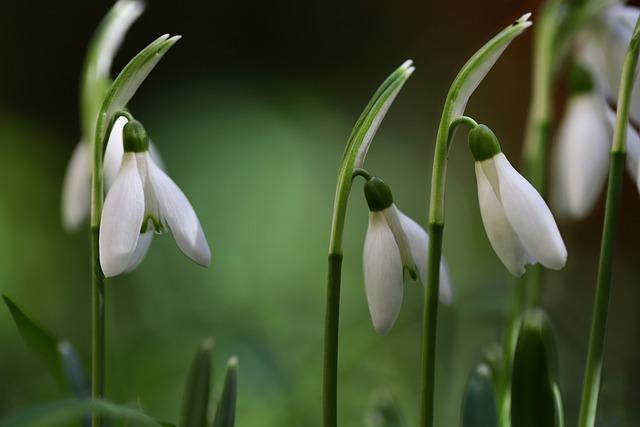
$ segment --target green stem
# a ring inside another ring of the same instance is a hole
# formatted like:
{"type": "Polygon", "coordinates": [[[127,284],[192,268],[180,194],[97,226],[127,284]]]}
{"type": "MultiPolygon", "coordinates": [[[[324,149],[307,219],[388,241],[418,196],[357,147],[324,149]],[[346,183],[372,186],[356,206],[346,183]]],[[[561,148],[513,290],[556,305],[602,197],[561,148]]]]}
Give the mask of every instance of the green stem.
{"type": "Polygon", "coordinates": [[[593,427],[595,422],[599,390],[600,386],[608,308],[612,279],[612,268],[622,192],[623,173],[626,154],[625,150],[631,95],[635,78],[640,46],[640,19],[638,19],[624,61],[618,97],[616,126],[614,132],[610,161],[610,167],[602,237],[595,298],[589,344],[588,354],[581,403],[578,427],[593,427]]]}
{"type": "Polygon", "coordinates": [[[324,423],[324,427],[335,427],[337,424],[337,377],[338,355],[338,342],[339,320],[340,296],[341,276],[342,254],[330,254],[328,258],[328,278],[326,299],[325,328],[324,366],[323,377],[323,401],[324,423]]]}
{"type": "MultiPolygon", "coordinates": [[[[91,391],[92,399],[104,399],[105,391],[105,305],[104,286],[105,278],[101,268],[99,254],[99,233],[103,202],[103,164],[104,144],[101,129],[97,129],[95,133],[93,152],[91,207],[91,242],[92,264],[92,352],[91,379],[92,377],[91,391]]],[[[101,427],[102,420],[98,413],[92,412],[92,427],[101,427]]]]}
{"type": "Polygon", "coordinates": [[[435,371],[437,319],[438,310],[440,265],[444,224],[430,223],[428,227],[430,237],[427,264],[427,285],[424,297],[422,352],[421,411],[421,427],[432,427],[434,422],[435,371]]]}

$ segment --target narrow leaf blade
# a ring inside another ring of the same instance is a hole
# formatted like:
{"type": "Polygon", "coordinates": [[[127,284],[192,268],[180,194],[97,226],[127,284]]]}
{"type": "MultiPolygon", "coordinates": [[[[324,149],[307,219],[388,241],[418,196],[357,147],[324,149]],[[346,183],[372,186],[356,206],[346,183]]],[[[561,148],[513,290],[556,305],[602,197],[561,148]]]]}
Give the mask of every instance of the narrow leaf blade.
{"type": "Polygon", "coordinates": [[[473,370],[469,376],[466,387],[463,406],[462,417],[462,427],[499,427],[499,417],[497,411],[497,402],[495,398],[492,374],[491,368],[485,363],[481,361],[473,370]]]}
{"type": "Polygon", "coordinates": [[[518,338],[513,364],[511,395],[511,417],[512,427],[525,427],[554,426],[556,422],[556,400],[553,389],[555,384],[556,368],[557,364],[550,323],[546,315],[540,310],[531,310],[524,315],[518,338]]]}
{"type": "Polygon", "coordinates": [[[209,339],[202,343],[194,358],[184,393],[180,427],[205,427],[207,423],[211,370],[211,361],[213,346],[213,341],[209,339]]]}
{"type": "Polygon", "coordinates": [[[224,385],[220,400],[217,407],[215,418],[213,423],[213,427],[233,427],[235,422],[237,391],[237,381],[238,361],[236,357],[231,357],[228,362],[224,385]]]}

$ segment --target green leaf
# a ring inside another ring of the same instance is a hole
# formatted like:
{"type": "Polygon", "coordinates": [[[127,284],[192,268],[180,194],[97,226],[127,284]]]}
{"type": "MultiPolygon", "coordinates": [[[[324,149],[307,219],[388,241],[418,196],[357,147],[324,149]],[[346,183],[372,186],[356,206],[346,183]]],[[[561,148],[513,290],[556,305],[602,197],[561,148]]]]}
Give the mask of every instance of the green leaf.
{"type": "Polygon", "coordinates": [[[497,401],[494,394],[494,381],[492,369],[486,362],[480,362],[471,373],[468,379],[465,392],[462,415],[462,427],[499,427],[499,417],[497,411],[497,401]]]}
{"type": "Polygon", "coordinates": [[[111,123],[116,113],[124,108],[147,77],[164,55],[182,36],[176,36],[170,37],[166,33],[154,41],[141,51],[127,64],[114,81],[105,97],[104,101],[101,108],[96,127],[96,138],[99,138],[100,145],[105,137],[108,127],[111,123]]]}
{"type": "Polygon", "coordinates": [[[511,396],[511,415],[512,427],[525,427],[554,426],[556,422],[556,398],[554,394],[554,387],[557,374],[557,356],[550,323],[545,313],[540,310],[530,310],[524,314],[518,338],[513,364],[511,396]]]}
{"type": "Polygon", "coordinates": [[[213,343],[212,339],[207,339],[201,345],[194,358],[190,371],[183,398],[183,404],[180,427],[205,427],[207,423],[211,370],[211,362],[213,343]]]}
{"type": "Polygon", "coordinates": [[[113,420],[123,420],[134,421],[142,425],[160,427],[159,423],[145,414],[125,406],[119,405],[105,401],[84,399],[69,399],[38,404],[22,409],[0,422],[0,427],[50,427],[69,424],[89,415],[94,411],[105,418],[113,420]]]}
{"type": "Polygon", "coordinates": [[[556,422],[555,427],[565,427],[564,416],[564,407],[561,393],[558,384],[554,383],[552,388],[554,397],[556,418],[555,419],[556,422]]]}
{"type": "Polygon", "coordinates": [[[238,361],[235,356],[229,359],[223,388],[219,403],[218,404],[213,424],[213,427],[233,427],[235,422],[237,386],[237,379],[238,361]]]}
{"type": "Polygon", "coordinates": [[[8,307],[20,334],[27,346],[40,356],[49,371],[63,391],[71,390],[78,397],[88,397],[88,385],[84,369],[72,344],[64,340],[60,340],[51,333],[33,321],[6,295],[1,295],[8,307]]]}
{"type": "Polygon", "coordinates": [[[83,132],[86,142],[92,143],[96,125],[96,120],[106,93],[111,83],[109,73],[114,56],[127,31],[144,10],[144,4],[138,0],[119,0],[112,7],[100,23],[89,44],[82,73],[81,94],[81,105],[83,132]]]}

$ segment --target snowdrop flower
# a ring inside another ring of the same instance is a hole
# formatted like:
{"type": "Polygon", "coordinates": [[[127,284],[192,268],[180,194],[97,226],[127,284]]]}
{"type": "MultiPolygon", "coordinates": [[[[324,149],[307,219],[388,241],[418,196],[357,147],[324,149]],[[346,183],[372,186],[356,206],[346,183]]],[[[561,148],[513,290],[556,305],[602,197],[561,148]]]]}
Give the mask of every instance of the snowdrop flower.
{"type": "MultiPolygon", "coordinates": [[[[102,103],[102,98],[105,88],[110,80],[110,70],[114,57],[128,30],[133,23],[142,13],[145,5],[139,0],[120,0],[113,7],[101,25],[89,48],[83,79],[83,98],[88,97],[81,104],[82,110],[92,118],[90,123],[83,127],[93,130],[95,126],[95,118],[102,103]]],[[[93,133],[86,134],[89,130],[85,129],[83,136],[73,152],[63,181],[61,214],[63,227],[68,231],[77,231],[88,218],[90,209],[90,188],[92,164],[92,155],[93,133]]],[[[117,171],[119,164],[119,158],[117,164],[110,166],[117,171]]]]}
{"type": "MultiPolygon", "coordinates": [[[[609,151],[614,129],[611,120],[615,121],[615,114],[608,106],[608,100],[616,100],[624,56],[629,43],[636,20],[640,14],[640,9],[616,3],[605,10],[579,38],[575,51],[576,61],[572,69],[570,81],[571,93],[560,125],[554,150],[551,189],[554,205],[560,215],[575,219],[582,219],[588,215],[597,201],[607,179],[609,151]]],[[[627,167],[634,181],[638,181],[637,159],[640,147],[636,147],[635,129],[629,129],[627,143],[627,167]]],[[[635,84],[630,111],[630,120],[637,123],[640,119],[640,84],[635,84]]]]}
{"type": "Polygon", "coordinates": [[[124,148],[121,165],[105,200],[101,219],[99,239],[100,263],[106,277],[110,277],[132,270],[140,263],[149,247],[154,232],[161,233],[169,229],[182,252],[198,264],[205,266],[210,265],[210,250],[199,221],[191,205],[183,193],[169,177],[157,166],[149,152],[149,141],[144,127],[137,121],[132,120],[123,125],[122,136],[124,148]]]}
{"type": "Polygon", "coordinates": [[[478,125],[469,132],[469,145],[474,158],[481,215],[487,236],[495,252],[507,269],[516,276],[521,276],[525,271],[525,265],[537,262],[550,269],[561,269],[566,263],[567,251],[554,219],[544,200],[531,184],[515,170],[501,151],[497,138],[489,128],[483,125],[478,125]]]}
{"type": "MultiPolygon", "coordinates": [[[[365,288],[370,313],[375,331],[382,335],[388,333],[398,316],[402,304],[405,273],[426,285],[426,272],[428,236],[424,229],[400,211],[393,202],[390,188],[379,177],[373,177],[364,185],[365,195],[370,211],[368,228],[364,244],[363,261],[365,288]]],[[[447,303],[452,302],[452,288],[447,270],[443,263],[441,267],[440,287],[440,299],[447,303]]]]}

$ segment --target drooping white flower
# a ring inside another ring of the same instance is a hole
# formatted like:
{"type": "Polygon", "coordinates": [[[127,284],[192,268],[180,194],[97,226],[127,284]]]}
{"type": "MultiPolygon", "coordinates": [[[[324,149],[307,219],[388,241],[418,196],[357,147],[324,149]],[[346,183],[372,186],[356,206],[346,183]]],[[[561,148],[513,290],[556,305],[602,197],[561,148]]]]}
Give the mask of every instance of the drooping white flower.
{"type": "MultiPolygon", "coordinates": [[[[374,177],[365,184],[365,193],[370,210],[369,223],[364,245],[363,262],[365,289],[372,322],[376,332],[382,335],[388,333],[398,317],[402,303],[404,290],[404,281],[406,273],[426,285],[426,272],[428,236],[425,230],[399,210],[393,203],[389,188],[380,178],[374,177]]],[[[451,303],[453,296],[447,267],[441,262],[439,291],[441,300],[447,303],[451,303]]]]}
{"type": "Polygon", "coordinates": [[[501,151],[497,138],[489,128],[483,125],[478,125],[469,132],[469,145],[476,161],[475,166],[481,215],[487,236],[494,250],[507,269],[516,276],[524,274],[526,264],[539,263],[550,269],[561,269],[566,263],[567,251],[554,219],[547,205],[535,188],[515,170],[501,151]]]}
{"type": "MultiPolygon", "coordinates": [[[[105,83],[109,78],[109,73],[114,57],[128,30],[133,23],[142,13],[145,5],[139,0],[119,0],[113,7],[103,21],[90,46],[84,72],[83,90],[89,92],[83,96],[89,96],[90,100],[86,100],[91,106],[82,104],[82,108],[91,111],[90,115],[96,115],[98,111],[92,111],[101,106],[105,83]]],[[[91,121],[91,126],[87,125],[82,139],[74,150],[66,171],[62,191],[62,204],[61,209],[63,227],[69,232],[76,231],[83,225],[89,216],[90,204],[90,184],[92,167],[91,146],[93,142],[93,133],[85,134],[95,127],[95,116],[91,121]]],[[[118,158],[116,172],[120,162],[118,158]]]]}
{"type": "MultiPolygon", "coordinates": [[[[574,49],[574,64],[570,80],[571,93],[560,127],[554,152],[551,191],[555,207],[561,215],[580,220],[591,211],[603,189],[608,169],[608,154],[613,135],[613,125],[607,126],[609,102],[614,102],[618,94],[619,84],[624,59],[640,9],[617,2],[606,8],[580,34],[574,49]]],[[[631,97],[630,120],[636,123],[640,122],[640,84],[635,83],[631,97]]],[[[637,181],[637,168],[633,167],[634,159],[638,157],[634,152],[635,146],[631,143],[635,129],[628,132],[628,167],[633,179],[637,181]]]]}
{"type": "Polygon", "coordinates": [[[210,262],[210,250],[199,221],[189,201],[173,181],[156,165],[149,152],[147,135],[141,124],[135,120],[127,123],[123,129],[124,152],[120,168],[104,203],[100,227],[99,245],[101,266],[106,277],[110,277],[129,271],[137,266],[143,258],[151,242],[153,232],[161,233],[169,229],[182,252],[198,264],[208,266],[210,262]]]}

